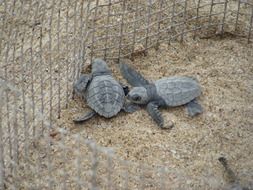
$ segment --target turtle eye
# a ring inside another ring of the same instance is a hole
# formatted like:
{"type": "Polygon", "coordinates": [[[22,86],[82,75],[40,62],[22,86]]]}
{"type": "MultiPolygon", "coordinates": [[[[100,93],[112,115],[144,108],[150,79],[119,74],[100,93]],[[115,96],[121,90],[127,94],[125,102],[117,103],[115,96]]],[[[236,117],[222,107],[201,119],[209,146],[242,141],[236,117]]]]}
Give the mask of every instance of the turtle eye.
{"type": "Polygon", "coordinates": [[[137,95],[135,95],[131,98],[135,101],[140,101],[141,99],[141,97],[137,95]]]}

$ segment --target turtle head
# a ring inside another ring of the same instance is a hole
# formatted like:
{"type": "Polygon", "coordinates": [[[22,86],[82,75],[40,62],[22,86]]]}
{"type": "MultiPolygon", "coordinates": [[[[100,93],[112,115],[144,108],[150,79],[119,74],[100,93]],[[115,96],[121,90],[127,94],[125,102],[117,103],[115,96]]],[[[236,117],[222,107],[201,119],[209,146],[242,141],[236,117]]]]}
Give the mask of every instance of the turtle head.
{"type": "Polygon", "coordinates": [[[109,71],[109,68],[104,60],[97,58],[98,59],[94,59],[92,63],[92,72],[95,73],[95,72],[100,73],[101,71],[101,73],[109,71]]]}
{"type": "Polygon", "coordinates": [[[147,104],[149,100],[148,93],[147,94],[147,89],[144,87],[135,87],[131,90],[130,91],[127,96],[127,100],[128,99],[132,102],[138,104],[147,104]]]}

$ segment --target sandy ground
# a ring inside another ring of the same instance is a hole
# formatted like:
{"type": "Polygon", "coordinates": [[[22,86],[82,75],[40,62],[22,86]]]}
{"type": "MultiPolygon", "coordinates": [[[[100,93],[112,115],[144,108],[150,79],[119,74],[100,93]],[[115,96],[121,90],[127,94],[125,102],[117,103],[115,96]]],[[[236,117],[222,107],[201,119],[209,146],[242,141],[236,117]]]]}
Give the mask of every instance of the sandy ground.
{"type": "MultiPolygon", "coordinates": [[[[162,130],[153,122],[144,109],[132,114],[121,113],[111,119],[106,119],[99,117],[93,118],[89,121],[80,125],[74,125],[72,121],[73,115],[83,113],[89,109],[78,99],[72,101],[69,108],[65,110],[63,115],[65,126],[73,134],[79,134],[83,137],[94,139],[100,146],[113,147],[120,158],[149,165],[164,165],[170,168],[177,168],[196,179],[205,179],[211,183],[215,189],[227,183],[223,177],[222,168],[217,160],[221,156],[225,156],[238,176],[242,184],[249,185],[253,178],[253,136],[252,126],[253,122],[253,57],[252,44],[247,44],[244,39],[231,39],[227,37],[223,39],[217,38],[196,41],[190,40],[182,44],[175,43],[170,46],[162,44],[158,50],[150,50],[147,56],[139,56],[132,62],[133,66],[148,79],[153,80],[168,76],[192,76],[197,78],[202,87],[203,92],[199,99],[204,109],[204,113],[194,118],[187,117],[185,107],[162,109],[165,120],[172,120],[176,126],[170,130],[162,130]]],[[[119,73],[117,65],[113,63],[109,63],[115,77],[121,81],[124,81],[119,73]]]]}

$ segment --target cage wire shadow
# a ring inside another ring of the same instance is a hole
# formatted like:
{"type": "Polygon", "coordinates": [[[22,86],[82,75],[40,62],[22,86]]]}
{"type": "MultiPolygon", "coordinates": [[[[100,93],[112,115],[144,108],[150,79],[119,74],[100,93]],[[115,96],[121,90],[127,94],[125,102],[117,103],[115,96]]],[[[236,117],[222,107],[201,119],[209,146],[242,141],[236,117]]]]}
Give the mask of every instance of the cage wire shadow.
{"type": "MultiPolygon", "coordinates": [[[[78,78],[84,66],[89,64],[96,57],[101,57],[108,61],[117,62],[120,58],[127,57],[131,59],[141,54],[145,55],[150,48],[159,48],[159,44],[181,42],[188,38],[211,38],[217,36],[223,37],[229,34],[244,39],[245,43],[252,43],[253,5],[251,1],[243,0],[237,1],[195,0],[130,0],[85,0],[22,1],[0,1],[1,36],[0,41],[1,114],[0,149],[0,188],[60,188],[64,189],[73,188],[81,189],[85,187],[93,189],[102,188],[106,189],[119,188],[129,189],[129,184],[137,189],[156,188],[154,184],[161,189],[166,189],[166,185],[174,189],[179,187],[188,189],[191,187],[181,183],[179,178],[191,179],[165,167],[150,168],[146,166],[128,162],[116,157],[111,151],[96,145],[91,141],[78,136],[74,136],[62,128],[60,120],[62,109],[66,107],[71,100],[72,84],[78,78]],[[54,141],[54,130],[60,133],[61,141],[54,141]],[[65,164],[69,154],[75,156],[69,166],[65,164]],[[71,146],[66,144],[70,138],[76,139],[71,146]],[[67,173],[72,170],[67,167],[77,168],[73,173],[67,173]],[[57,177],[53,175],[56,170],[60,174],[57,177]],[[83,156],[81,151],[88,154],[83,156]],[[120,176],[112,176],[118,173],[120,176]],[[115,165],[119,166],[117,171],[115,165]]],[[[206,185],[211,185],[206,181],[202,181],[206,185]]]]}

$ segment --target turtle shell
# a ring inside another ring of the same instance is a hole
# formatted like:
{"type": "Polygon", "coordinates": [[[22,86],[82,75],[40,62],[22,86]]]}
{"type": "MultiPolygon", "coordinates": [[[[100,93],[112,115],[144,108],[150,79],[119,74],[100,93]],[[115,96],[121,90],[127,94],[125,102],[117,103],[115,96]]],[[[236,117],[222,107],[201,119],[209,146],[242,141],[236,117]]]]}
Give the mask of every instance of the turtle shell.
{"type": "Polygon", "coordinates": [[[110,75],[103,75],[101,76],[95,76],[88,87],[86,96],[87,104],[95,111],[100,115],[105,117],[108,118],[115,116],[122,108],[124,103],[124,98],[125,98],[123,89],[121,85],[110,75]]]}
{"type": "Polygon", "coordinates": [[[201,94],[201,89],[197,81],[192,78],[186,77],[167,77],[169,78],[164,78],[156,81],[155,84],[157,92],[158,95],[163,98],[167,106],[178,106],[183,105],[191,101],[197,97],[201,94]]]}

